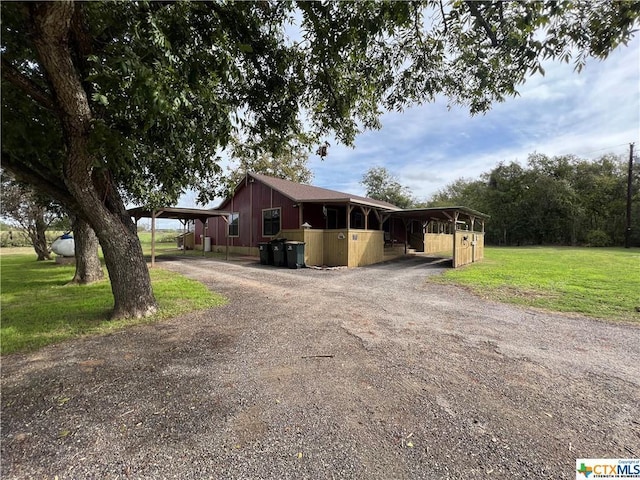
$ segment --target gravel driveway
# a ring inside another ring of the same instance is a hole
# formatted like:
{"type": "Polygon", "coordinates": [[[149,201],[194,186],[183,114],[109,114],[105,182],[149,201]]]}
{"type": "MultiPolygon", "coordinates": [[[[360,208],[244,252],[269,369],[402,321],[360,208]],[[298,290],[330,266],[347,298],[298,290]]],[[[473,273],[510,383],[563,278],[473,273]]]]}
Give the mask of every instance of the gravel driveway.
{"type": "Polygon", "coordinates": [[[417,258],[357,269],[290,270],[245,263],[186,258],[160,261],[158,265],[197,279],[231,299],[226,306],[104,336],[71,341],[26,355],[11,355],[2,358],[2,478],[83,478],[346,479],[394,479],[575,478],[575,458],[638,458],[640,454],[640,326],[558,315],[489,302],[473,296],[463,289],[429,283],[428,276],[442,272],[437,264],[417,258]]]}

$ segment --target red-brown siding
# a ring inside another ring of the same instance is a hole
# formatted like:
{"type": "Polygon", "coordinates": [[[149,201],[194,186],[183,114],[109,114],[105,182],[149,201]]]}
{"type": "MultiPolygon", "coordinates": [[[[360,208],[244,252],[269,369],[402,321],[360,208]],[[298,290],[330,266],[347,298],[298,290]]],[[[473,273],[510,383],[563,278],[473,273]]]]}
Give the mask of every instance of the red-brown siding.
{"type": "MultiPolygon", "coordinates": [[[[299,210],[294,201],[259,181],[255,180],[250,182],[243,182],[236,191],[233,197],[223,202],[217,209],[239,214],[239,237],[229,237],[229,246],[257,247],[259,242],[270,241],[272,237],[263,237],[262,211],[271,208],[281,208],[281,229],[296,229],[300,227],[299,216],[299,210]]],[[[212,237],[212,244],[219,245],[226,245],[227,223],[221,218],[210,218],[208,224],[207,235],[212,237]]],[[[201,222],[196,222],[196,243],[200,244],[200,235],[204,235],[201,222]]]]}

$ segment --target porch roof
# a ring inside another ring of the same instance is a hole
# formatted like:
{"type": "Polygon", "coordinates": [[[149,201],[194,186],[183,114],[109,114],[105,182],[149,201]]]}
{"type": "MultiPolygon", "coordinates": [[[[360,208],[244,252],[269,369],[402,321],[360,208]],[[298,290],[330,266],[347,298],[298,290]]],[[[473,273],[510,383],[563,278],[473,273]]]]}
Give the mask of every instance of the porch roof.
{"type": "Polygon", "coordinates": [[[424,208],[408,209],[392,212],[392,216],[409,220],[426,221],[433,220],[450,221],[454,219],[456,213],[465,215],[467,217],[479,218],[484,220],[490,218],[490,216],[481,212],[462,206],[454,206],[450,207],[436,207],[424,208]]]}

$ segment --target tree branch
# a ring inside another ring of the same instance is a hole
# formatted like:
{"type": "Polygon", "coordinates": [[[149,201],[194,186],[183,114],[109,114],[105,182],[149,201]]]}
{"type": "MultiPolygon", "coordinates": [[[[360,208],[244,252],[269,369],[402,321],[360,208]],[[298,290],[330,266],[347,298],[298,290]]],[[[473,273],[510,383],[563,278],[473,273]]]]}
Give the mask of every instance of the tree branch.
{"type": "Polygon", "coordinates": [[[487,35],[491,41],[493,47],[497,47],[499,44],[497,37],[491,26],[488,22],[482,15],[475,1],[471,0],[464,1],[468,7],[471,13],[479,22],[484,29],[487,35]]]}
{"type": "Polygon", "coordinates": [[[440,0],[439,4],[442,17],[443,21],[443,25],[444,29],[443,33],[446,35],[448,34],[448,28],[446,19],[446,15],[444,10],[444,6],[443,5],[442,0],[440,0]]]}
{"type": "Polygon", "coordinates": [[[67,189],[52,181],[50,176],[46,176],[42,174],[35,169],[22,164],[21,162],[15,160],[11,155],[2,150],[1,161],[2,159],[2,167],[12,173],[15,179],[31,186],[37,191],[46,195],[62,204],[69,209],[75,210],[78,205],[67,189]]]}
{"type": "Polygon", "coordinates": [[[2,77],[10,83],[14,85],[47,109],[55,111],[56,107],[55,103],[49,94],[46,92],[38,85],[22,73],[3,57],[1,61],[2,69],[2,77]]]}

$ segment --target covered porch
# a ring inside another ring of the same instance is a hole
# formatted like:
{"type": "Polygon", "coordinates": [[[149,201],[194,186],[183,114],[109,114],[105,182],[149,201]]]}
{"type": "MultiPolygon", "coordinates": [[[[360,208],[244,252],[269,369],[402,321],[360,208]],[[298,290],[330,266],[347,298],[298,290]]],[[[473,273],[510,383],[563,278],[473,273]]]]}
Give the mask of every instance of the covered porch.
{"type": "Polygon", "coordinates": [[[439,207],[404,210],[400,212],[394,212],[393,217],[401,219],[406,228],[408,239],[405,252],[413,251],[427,255],[435,255],[445,257],[451,257],[453,268],[479,261],[484,258],[484,234],[485,222],[490,216],[469,208],[461,206],[455,207],[439,207]]]}
{"type": "Polygon", "coordinates": [[[305,243],[305,264],[310,265],[320,265],[358,267],[378,263],[411,254],[422,254],[435,256],[450,257],[454,268],[481,260],[484,256],[484,224],[488,216],[466,207],[444,207],[389,211],[356,205],[345,205],[341,224],[330,224],[326,214],[323,219],[326,226],[342,227],[344,228],[315,228],[307,222],[307,228],[291,229],[283,229],[276,237],[305,243]],[[354,212],[362,216],[355,229],[353,226],[354,212]]]}

